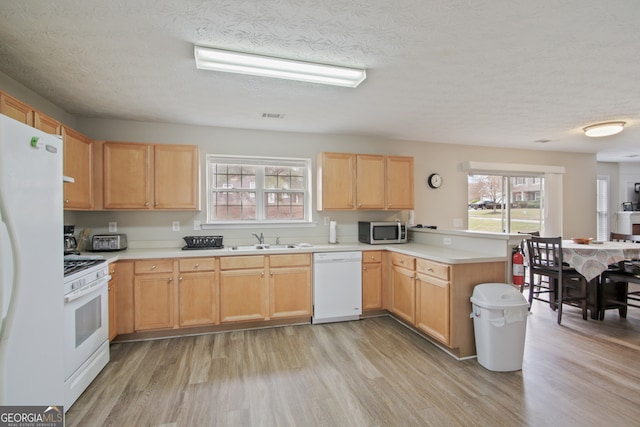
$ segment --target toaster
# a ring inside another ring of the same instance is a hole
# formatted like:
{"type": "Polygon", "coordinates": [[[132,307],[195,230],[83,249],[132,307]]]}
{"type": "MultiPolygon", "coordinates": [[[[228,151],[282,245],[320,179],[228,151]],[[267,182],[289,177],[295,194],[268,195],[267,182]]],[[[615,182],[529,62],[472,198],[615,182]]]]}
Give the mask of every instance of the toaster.
{"type": "Polygon", "coordinates": [[[126,234],[102,234],[98,235],[94,235],[92,238],[92,251],[118,251],[127,249],[127,238],[126,234]]]}

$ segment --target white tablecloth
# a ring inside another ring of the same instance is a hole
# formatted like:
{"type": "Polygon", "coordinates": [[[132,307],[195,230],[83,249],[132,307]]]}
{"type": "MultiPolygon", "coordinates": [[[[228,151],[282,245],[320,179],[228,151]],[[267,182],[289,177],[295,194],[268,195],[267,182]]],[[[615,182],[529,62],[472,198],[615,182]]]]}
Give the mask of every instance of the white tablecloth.
{"type": "Polygon", "coordinates": [[[614,264],[620,261],[632,259],[640,259],[640,244],[628,242],[604,242],[600,244],[577,244],[570,240],[563,240],[562,244],[563,250],[563,260],[580,273],[589,281],[597,277],[608,268],[609,264],[614,264]]]}

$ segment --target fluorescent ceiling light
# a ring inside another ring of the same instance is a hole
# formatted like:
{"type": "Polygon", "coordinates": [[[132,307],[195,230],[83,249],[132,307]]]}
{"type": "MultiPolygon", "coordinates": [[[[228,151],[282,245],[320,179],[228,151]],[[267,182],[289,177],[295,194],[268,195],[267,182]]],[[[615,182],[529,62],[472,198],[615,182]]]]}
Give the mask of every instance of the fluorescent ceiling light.
{"type": "Polygon", "coordinates": [[[194,50],[197,68],[200,69],[261,76],[293,80],[356,88],[366,77],[366,70],[284,59],[197,46],[194,50]]]}
{"type": "Polygon", "coordinates": [[[621,132],[625,126],[626,122],[620,121],[610,122],[596,124],[588,126],[583,129],[586,136],[593,137],[600,137],[613,135],[621,132]]]}

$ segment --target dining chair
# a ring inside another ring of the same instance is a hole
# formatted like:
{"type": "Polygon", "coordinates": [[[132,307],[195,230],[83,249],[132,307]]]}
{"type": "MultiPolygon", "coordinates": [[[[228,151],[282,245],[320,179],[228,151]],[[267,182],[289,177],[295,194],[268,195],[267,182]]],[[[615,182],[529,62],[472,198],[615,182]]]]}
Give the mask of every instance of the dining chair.
{"type": "Polygon", "coordinates": [[[548,277],[548,281],[542,281],[534,286],[530,286],[529,299],[530,307],[533,299],[548,302],[553,310],[557,310],[557,323],[561,324],[563,304],[581,307],[583,320],[587,320],[587,281],[580,273],[563,262],[562,247],[562,237],[534,237],[526,240],[529,260],[529,271],[530,283],[534,284],[534,276],[548,277]],[[543,298],[546,293],[547,298],[543,298]]]}
{"type": "MultiPolygon", "coordinates": [[[[520,287],[520,291],[522,294],[525,288],[531,286],[529,278],[529,272],[528,259],[526,259],[525,266],[525,281],[524,285],[520,287]]],[[[525,231],[518,231],[517,234],[527,235],[531,236],[540,237],[540,231],[523,232],[525,231]]],[[[526,237],[522,241],[521,246],[522,250],[526,257],[527,248],[526,247],[526,237]]],[[[539,275],[535,277],[536,281],[534,282],[539,284],[542,279],[539,275]]]]}
{"type": "MultiPolygon", "coordinates": [[[[617,308],[621,318],[626,318],[628,307],[640,308],[640,289],[636,286],[630,291],[630,285],[640,285],[640,261],[636,260],[625,260],[611,266],[601,274],[597,292],[599,304],[598,309],[600,320],[604,320],[606,310],[617,308]]],[[[610,235],[610,241],[619,241],[640,243],[640,235],[624,234],[611,232],[610,235]]]]}

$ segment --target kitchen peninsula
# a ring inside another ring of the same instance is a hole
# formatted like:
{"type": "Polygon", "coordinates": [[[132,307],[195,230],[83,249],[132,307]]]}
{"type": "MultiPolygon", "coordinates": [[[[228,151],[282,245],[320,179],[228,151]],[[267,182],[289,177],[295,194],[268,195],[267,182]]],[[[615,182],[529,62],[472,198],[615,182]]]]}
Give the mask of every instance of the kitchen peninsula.
{"type": "Polygon", "coordinates": [[[509,266],[507,261],[511,246],[520,243],[521,236],[512,235],[419,229],[409,230],[412,243],[392,245],[369,245],[357,243],[330,245],[297,246],[274,249],[237,250],[229,246],[223,249],[191,251],[174,248],[135,248],[120,252],[103,253],[111,262],[115,283],[113,301],[114,335],[118,341],[122,341],[290,324],[309,323],[312,312],[311,293],[311,253],[318,252],[363,251],[363,269],[374,266],[374,274],[363,274],[363,299],[371,291],[379,293],[379,303],[365,307],[363,317],[390,313],[394,318],[423,335],[456,358],[465,358],[475,355],[475,347],[469,299],[476,284],[490,282],[505,282],[509,266]]]}

